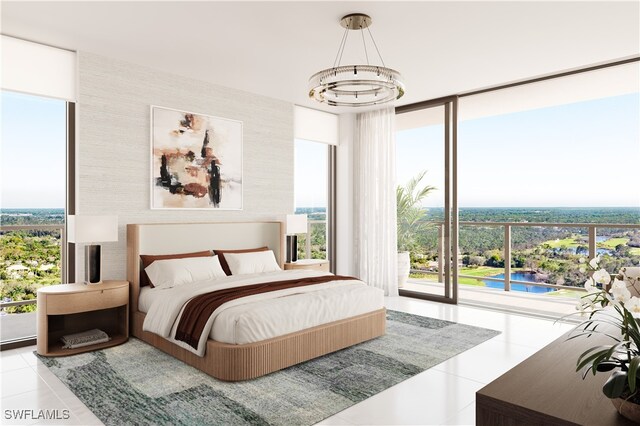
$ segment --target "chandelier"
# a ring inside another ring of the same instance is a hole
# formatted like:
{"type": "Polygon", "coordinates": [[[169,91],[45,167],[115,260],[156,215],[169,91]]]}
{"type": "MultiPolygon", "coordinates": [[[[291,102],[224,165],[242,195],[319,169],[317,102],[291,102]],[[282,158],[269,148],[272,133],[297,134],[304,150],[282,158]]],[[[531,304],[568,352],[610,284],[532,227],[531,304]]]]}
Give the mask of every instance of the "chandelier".
{"type": "Polygon", "coordinates": [[[389,102],[404,96],[404,85],[401,74],[395,70],[386,67],[384,62],[369,28],[373,20],[368,15],[355,13],[344,16],[339,23],[345,30],[334,62],[333,67],[315,73],[309,80],[309,97],[332,106],[369,106],[389,102]],[[361,32],[365,56],[367,61],[367,65],[340,65],[350,30],[361,32]],[[382,65],[370,65],[364,31],[366,28],[382,65]]]}

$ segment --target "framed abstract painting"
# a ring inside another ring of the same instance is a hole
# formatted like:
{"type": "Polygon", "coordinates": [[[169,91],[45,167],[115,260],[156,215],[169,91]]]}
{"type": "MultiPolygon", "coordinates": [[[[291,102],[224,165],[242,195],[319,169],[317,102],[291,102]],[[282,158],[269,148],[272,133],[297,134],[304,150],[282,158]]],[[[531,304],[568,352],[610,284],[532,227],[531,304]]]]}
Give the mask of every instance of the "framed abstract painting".
{"type": "Polygon", "coordinates": [[[151,106],[151,209],[198,209],[241,210],[243,198],[243,178],[242,159],[243,131],[242,122],[233,120],[155,106],[151,106]]]}

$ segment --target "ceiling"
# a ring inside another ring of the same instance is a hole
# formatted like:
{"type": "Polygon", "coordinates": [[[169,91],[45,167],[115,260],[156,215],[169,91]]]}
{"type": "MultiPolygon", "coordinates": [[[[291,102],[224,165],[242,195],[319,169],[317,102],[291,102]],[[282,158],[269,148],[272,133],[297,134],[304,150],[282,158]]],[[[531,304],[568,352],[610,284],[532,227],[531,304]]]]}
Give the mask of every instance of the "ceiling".
{"type": "MultiPolygon", "coordinates": [[[[162,1],[122,2],[20,2],[2,1],[1,33],[68,49],[90,52],[217,84],[334,112],[354,111],[325,107],[307,98],[307,82],[312,73],[332,66],[344,29],[337,23],[343,15],[355,12],[368,13],[373,19],[371,30],[387,66],[399,70],[405,77],[407,94],[395,104],[401,105],[624,58],[640,55],[640,2],[630,2],[521,2],[428,2],[367,1],[351,2],[166,2],[162,1]]],[[[342,64],[365,62],[361,38],[349,38],[342,64]]]]}

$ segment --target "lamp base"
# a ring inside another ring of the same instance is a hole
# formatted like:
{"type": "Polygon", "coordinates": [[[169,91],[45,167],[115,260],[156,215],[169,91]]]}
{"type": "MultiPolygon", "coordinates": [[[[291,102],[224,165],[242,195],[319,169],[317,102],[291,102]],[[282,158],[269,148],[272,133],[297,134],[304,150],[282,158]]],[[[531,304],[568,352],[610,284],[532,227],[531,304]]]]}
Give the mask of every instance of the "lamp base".
{"type": "Polygon", "coordinates": [[[91,285],[102,284],[101,265],[102,261],[101,246],[99,245],[85,245],[85,279],[84,284],[91,285]]]}
{"type": "Polygon", "coordinates": [[[287,235],[286,238],[287,243],[286,258],[286,263],[292,263],[298,261],[297,248],[298,246],[297,241],[297,235],[287,235]]]}

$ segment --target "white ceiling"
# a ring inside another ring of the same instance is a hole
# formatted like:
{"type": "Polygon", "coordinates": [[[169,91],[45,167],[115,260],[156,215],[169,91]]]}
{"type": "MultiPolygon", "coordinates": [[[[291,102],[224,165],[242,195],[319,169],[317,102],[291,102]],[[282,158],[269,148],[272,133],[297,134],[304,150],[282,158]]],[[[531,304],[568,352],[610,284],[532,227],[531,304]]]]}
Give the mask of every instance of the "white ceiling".
{"type": "MultiPolygon", "coordinates": [[[[343,31],[337,22],[345,13],[365,12],[373,18],[372,32],[387,65],[400,71],[405,77],[407,92],[396,106],[633,56],[640,54],[640,5],[639,1],[623,2],[481,2],[368,2],[152,2],[20,2],[2,1],[2,33],[73,50],[86,51],[143,65],[169,72],[333,112],[346,111],[321,106],[307,98],[307,82],[312,73],[332,65],[343,31]]],[[[361,40],[351,34],[342,63],[364,63],[361,40]]]]}

